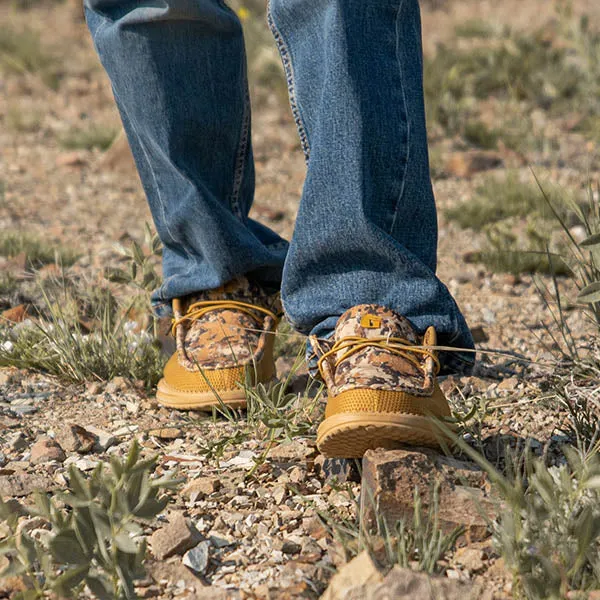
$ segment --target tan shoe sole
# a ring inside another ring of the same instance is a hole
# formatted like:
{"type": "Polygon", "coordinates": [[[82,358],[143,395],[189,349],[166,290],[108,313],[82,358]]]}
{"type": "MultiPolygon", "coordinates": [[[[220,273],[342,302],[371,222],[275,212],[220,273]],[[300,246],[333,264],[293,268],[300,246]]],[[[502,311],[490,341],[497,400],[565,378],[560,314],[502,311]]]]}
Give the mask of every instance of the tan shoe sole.
{"type": "Polygon", "coordinates": [[[192,410],[209,411],[216,407],[217,408],[223,405],[233,409],[246,408],[246,397],[243,389],[237,390],[198,392],[187,392],[176,389],[168,385],[163,378],[158,382],[156,397],[159,404],[168,407],[183,410],[192,410]]]}
{"type": "MultiPolygon", "coordinates": [[[[440,447],[441,442],[448,442],[447,438],[437,426],[434,420],[425,416],[408,414],[358,412],[356,413],[339,413],[325,419],[321,424],[317,433],[317,447],[324,456],[331,458],[361,458],[367,450],[376,448],[393,449],[404,445],[440,447]]],[[[450,430],[453,426],[446,425],[450,430]]]]}

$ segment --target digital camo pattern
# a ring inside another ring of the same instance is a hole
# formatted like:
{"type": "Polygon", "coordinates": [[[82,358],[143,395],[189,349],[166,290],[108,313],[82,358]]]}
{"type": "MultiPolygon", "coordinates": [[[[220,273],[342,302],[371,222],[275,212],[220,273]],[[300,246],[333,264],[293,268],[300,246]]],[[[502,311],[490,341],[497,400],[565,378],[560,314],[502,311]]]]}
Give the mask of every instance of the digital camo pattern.
{"type": "MultiPolygon", "coordinates": [[[[276,320],[257,310],[252,316],[240,310],[217,307],[198,318],[183,322],[177,326],[175,334],[177,342],[178,356],[181,366],[189,370],[205,369],[210,370],[236,367],[260,361],[264,352],[267,336],[273,335],[277,324],[276,320]]],[[[282,311],[278,294],[268,294],[256,285],[244,278],[235,280],[220,288],[199,293],[185,299],[180,312],[175,311],[175,319],[181,318],[193,303],[200,301],[234,300],[264,307],[279,315],[282,311]]]]}
{"type": "MultiPolygon", "coordinates": [[[[349,355],[335,367],[336,360],[342,358],[348,349],[343,349],[325,360],[322,368],[323,374],[330,396],[336,396],[346,390],[360,388],[405,391],[416,395],[427,396],[432,394],[434,386],[434,366],[433,361],[416,352],[410,354],[419,362],[419,368],[404,357],[378,346],[368,346],[349,355]]],[[[332,343],[351,337],[370,338],[402,338],[415,345],[423,345],[423,340],[416,332],[408,320],[389,309],[377,305],[369,304],[354,307],[342,315],[337,324],[332,343]]],[[[316,354],[321,355],[331,348],[331,343],[310,339],[316,354]]],[[[428,344],[435,345],[435,336],[432,328],[428,332],[428,344]]]]}

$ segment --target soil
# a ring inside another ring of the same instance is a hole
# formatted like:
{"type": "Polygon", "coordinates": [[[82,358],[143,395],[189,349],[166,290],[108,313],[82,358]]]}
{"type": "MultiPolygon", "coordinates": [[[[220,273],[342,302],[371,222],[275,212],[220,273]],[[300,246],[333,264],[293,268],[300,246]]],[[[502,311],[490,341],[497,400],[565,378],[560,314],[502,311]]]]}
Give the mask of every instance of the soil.
{"type": "MultiPolygon", "coordinates": [[[[160,454],[160,472],[174,470],[189,481],[216,475],[221,483],[218,490],[203,499],[174,494],[166,514],[148,526],[148,534],[164,525],[169,514],[181,510],[207,540],[213,538],[207,570],[198,578],[183,565],[181,556],[149,561],[149,577],[138,590],[142,597],[175,598],[319,598],[336,567],[343,562],[340,548],[328,531],[316,530],[316,507],[353,516],[361,485],[348,481],[341,492],[318,462],[313,438],[308,437],[283,460],[268,458],[250,479],[247,471],[267,448],[267,441],[247,438],[227,446],[218,458],[206,452],[207,444],[235,436],[235,424],[197,414],[182,414],[159,407],[152,395],[124,380],[68,386],[46,375],[13,369],[0,369],[0,475],[46,474],[55,486],[64,487],[66,466],[73,461],[86,471],[112,453],[123,454],[134,436],[140,440],[145,452],[160,454]],[[31,465],[31,445],[42,436],[57,437],[67,424],[94,426],[116,437],[110,449],[84,454],[66,451],[67,461],[31,465]],[[157,428],[176,429],[175,439],[160,437],[157,428]],[[24,447],[8,442],[22,432],[24,447]],[[28,407],[15,414],[15,406],[28,407]]],[[[33,74],[5,74],[0,82],[0,182],[4,182],[4,200],[0,202],[0,229],[32,232],[51,242],[80,250],[82,257],[72,269],[92,285],[102,279],[102,270],[121,260],[113,245],[141,239],[150,214],[137,176],[126,153],[111,163],[100,149],[67,150],[59,139],[74,128],[96,124],[117,130],[120,124],[108,81],[95,55],[85,26],[70,3],[40,2],[21,12],[4,1],[0,5],[0,22],[20,27],[25,25],[39,32],[43,44],[60,56],[61,83],[56,93],[33,74]],[[30,132],[11,125],[11,113],[40,120],[30,132]]],[[[442,209],[471,197],[483,177],[513,166],[526,175],[529,168],[508,152],[497,170],[434,180],[439,209],[439,275],[455,296],[471,327],[479,333],[480,363],[473,377],[448,379],[443,385],[458,408],[465,411],[470,397],[487,397],[489,413],[480,435],[489,458],[501,460],[505,440],[515,443],[531,440],[540,453],[560,442],[559,429],[566,416],[546,390],[555,355],[544,324],[552,327],[552,320],[541,299],[533,276],[496,274],[465,260],[465,255],[481,246],[484,237],[445,221],[442,209]]],[[[253,215],[289,240],[306,170],[292,117],[280,94],[262,91],[254,111],[253,135],[257,174],[257,189],[253,215]]],[[[502,2],[461,0],[423,4],[425,51],[430,52],[460,21],[478,17],[527,28],[552,18],[552,3],[542,0],[502,2]]],[[[557,184],[583,189],[591,175],[586,169],[597,148],[574,133],[555,154],[528,157],[537,169],[557,184]]],[[[510,578],[487,543],[476,546],[478,565],[473,572],[450,559],[446,568],[451,577],[482,581],[495,598],[511,598],[510,578]]],[[[573,335],[583,342],[593,337],[593,326],[574,310],[568,316],[573,335]]],[[[432,146],[446,158],[459,151],[453,140],[440,139],[432,132],[432,146]]],[[[600,16],[596,0],[574,1],[576,10],[600,16]]],[[[566,298],[576,296],[572,281],[559,282],[566,298]]],[[[15,263],[0,257],[0,269],[16,271],[15,263]]]]}

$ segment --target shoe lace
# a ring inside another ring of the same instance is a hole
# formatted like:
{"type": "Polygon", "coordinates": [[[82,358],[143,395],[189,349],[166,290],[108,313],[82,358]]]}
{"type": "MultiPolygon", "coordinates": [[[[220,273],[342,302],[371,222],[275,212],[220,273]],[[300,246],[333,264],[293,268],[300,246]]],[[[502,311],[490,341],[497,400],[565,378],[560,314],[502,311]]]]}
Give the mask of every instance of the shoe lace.
{"type": "Polygon", "coordinates": [[[209,301],[198,301],[191,304],[184,315],[172,320],[171,333],[175,334],[177,327],[187,321],[193,321],[197,320],[209,312],[216,310],[233,310],[247,314],[256,320],[257,318],[257,312],[272,317],[275,323],[279,320],[275,313],[268,309],[263,307],[244,302],[231,300],[211,300],[209,301]]]}
{"type": "Polygon", "coordinates": [[[434,351],[426,346],[415,345],[403,338],[397,337],[377,337],[367,338],[356,336],[348,336],[342,338],[334,343],[331,349],[322,354],[318,361],[318,367],[321,377],[325,375],[323,366],[328,358],[341,353],[337,358],[333,366],[336,367],[342,362],[351,356],[369,347],[376,347],[401,357],[405,359],[420,370],[423,368],[421,363],[415,355],[421,355],[428,359],[434,367],[433,371],[436,376],[441,367],[440,362],[434,351]]]}

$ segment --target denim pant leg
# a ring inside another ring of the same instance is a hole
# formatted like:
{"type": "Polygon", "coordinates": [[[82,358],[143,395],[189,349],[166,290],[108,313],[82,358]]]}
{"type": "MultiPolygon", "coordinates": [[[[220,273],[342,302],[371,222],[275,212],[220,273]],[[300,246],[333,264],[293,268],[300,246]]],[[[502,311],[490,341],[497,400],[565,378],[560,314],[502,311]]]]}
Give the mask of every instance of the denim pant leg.
{"type": "Polygon", "coordinates": [[[278,288],[288,244],[272,231],[247,217],[254,195],[254,169],[250,133],[250,114],[243,35],[241,25],[235,13],[220,0],[145,0],[134,2],[123,0],[86,0],[86,17],[97,51],[108,74],[164,250],[163,265],[164,284],[154,293],[153,300],[159,313],[162,305],[166,310],[171,299],[201,290],[215,288],[240,275],[247,275],[268,287],[278,288]]]}
{"type": "MultiPolygon", "coordinates": [[[[437,228],[435,205],[430,181],[423,95],[421,32],[418,0],[270,0],[269,19],[286,70],[292,108],[307,159],[308,171],[295,231],[283,273],[282,298],[288,316],[298,330],[324,337],[331,332],[339,315],[354,305],[373,302],[393,309],[407,317],[421,333],[431,324],[437,329],[441,344],[472,349],[473,343],[468,327],[449,291],[436,276],[437,228]]],[[[472,354],[453,352],[441,356],[445,372],[467,370],[472,362],[472,354]]]]}

